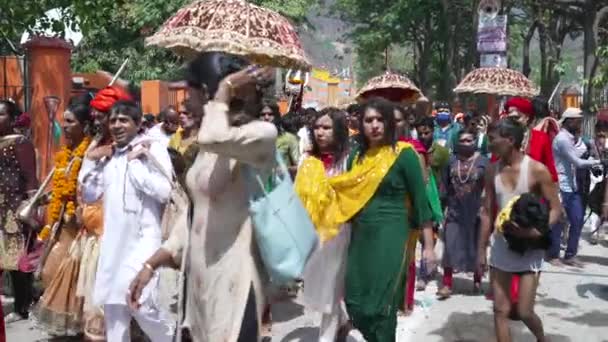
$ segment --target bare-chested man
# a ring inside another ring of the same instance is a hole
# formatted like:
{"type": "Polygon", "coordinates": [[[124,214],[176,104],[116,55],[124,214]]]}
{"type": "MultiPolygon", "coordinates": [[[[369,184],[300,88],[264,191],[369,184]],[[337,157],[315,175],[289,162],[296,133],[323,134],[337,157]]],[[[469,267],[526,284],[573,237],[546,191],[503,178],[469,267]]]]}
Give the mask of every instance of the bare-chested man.
{"type": "MultiPolygon", "coordinates": [[[[524,138],[525,128],[515,120],[507,118],[492,124],[488,131],[490,150],[499,158],[498,162],[491,165],[488,171],[486,181],[486,196],[481,212],[481,229],[478,256],[479,267],[485,269],[488,264],[486,257],[487,246],[491,236],[491,249],[489,262],[491,287],[493,292],[494,302],[496,336],[498,342],[510,342],[509,318],[512,313],[522,320],[539,341],[546,341],[542,322],[534,310],[535,299],[545,251],[541,249],[528,250],[523,255],[510,250],[503,234],[495,231],[492,235],[492,225],[497,214],[513,197],[526,193],[534,193],[549,201],[550,208],[549,223],[553,224],[559,219],[561,208],[555,183],[546,167],[523,153],[521,147],[524,138]],[[515,275],[519,275],[519,293],[516,307],[512,308],[510,296],[511,279],[515,275]]],[[[542,235],[535,229],[513,228],[510,233],[521,238],[538,239],[542,235]]]]}

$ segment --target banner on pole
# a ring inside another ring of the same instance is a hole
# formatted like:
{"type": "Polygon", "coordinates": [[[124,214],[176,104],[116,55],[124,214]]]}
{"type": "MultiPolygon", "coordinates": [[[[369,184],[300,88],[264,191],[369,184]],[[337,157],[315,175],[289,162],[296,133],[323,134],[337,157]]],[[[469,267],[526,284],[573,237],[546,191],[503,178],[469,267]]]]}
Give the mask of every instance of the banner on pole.
{"type": "Polygon", "coordinates": [[[504,53],[507,49],[507,15],[497,15],[495,16],[480,16],[479,20],[477,42],[477,49],[479,53],[504,53]]]}

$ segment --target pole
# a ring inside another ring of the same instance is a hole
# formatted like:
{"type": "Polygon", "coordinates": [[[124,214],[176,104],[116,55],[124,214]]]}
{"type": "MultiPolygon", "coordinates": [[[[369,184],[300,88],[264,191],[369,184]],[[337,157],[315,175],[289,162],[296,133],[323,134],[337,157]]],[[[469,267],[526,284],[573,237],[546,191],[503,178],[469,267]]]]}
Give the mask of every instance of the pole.
{"type": "Polygon", "coordinates": [[[109,86],[112,86],[116,81],[119,77],[120,75],[123,71],[127,64],[129,60],[129,58],[126,58],[113,78],[109,84],[109,86]]]}

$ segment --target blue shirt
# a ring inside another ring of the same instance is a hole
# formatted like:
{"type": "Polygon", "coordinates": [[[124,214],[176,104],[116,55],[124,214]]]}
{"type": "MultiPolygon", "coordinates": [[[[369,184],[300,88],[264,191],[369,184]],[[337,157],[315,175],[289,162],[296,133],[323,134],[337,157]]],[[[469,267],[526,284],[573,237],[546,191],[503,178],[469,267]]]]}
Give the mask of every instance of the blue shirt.
{"type": "Polygon", "coordinates": [[[575,174],[576,170],[581,168],[584,169],[600,164],[600,162],[596,160],[587,160],[579,158],[575,147],[576,139],[572,134],[565,129],[562,128],[555,138],[552,145],[558,178],[560,191],[569,193],[577,191],[575,174]]]}
{"type": "Polygon", "coordinates": [[[457,123],[453,123],[443,128],[438,125],[437,124],[434,130],[433,137],[434,141],[440,145],[447,148],[451,151],[453,150],[453,137],[460,129],[460,125],[457,123]]]}

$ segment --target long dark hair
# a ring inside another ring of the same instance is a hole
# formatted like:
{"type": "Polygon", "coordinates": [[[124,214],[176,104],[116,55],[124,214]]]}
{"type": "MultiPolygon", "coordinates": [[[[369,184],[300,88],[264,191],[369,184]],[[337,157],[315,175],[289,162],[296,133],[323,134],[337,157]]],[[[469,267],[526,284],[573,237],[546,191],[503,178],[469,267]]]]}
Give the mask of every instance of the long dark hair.
{"type": "Polygon", "coordinates": [[[538,119],[541,119],[550,116],[550,112],[548,100],[544,97],[540,96],[536,96],[532,101],[532,105],[534,109],[534,117],[538,119]]]}
{"type": "Polygon", "coordinates": [[[259,118],[261,115],[262,110],[267,107],[272,111],[273,118],[273,122],[275,125],[280,135],[284,131],[281,125],[281,115],[280,110],[278,104],[274,101],[268,99],[264,99],[261,104],[258,116],[259,118]]]}
{"type": "Polygon", "coordinates": [[[364,132],[363,125],[366,112],[370,109],[374,109],[382,116],[384,124],[384,130],[383,145],[389,145],[395,147],[397,140],[395,133],[396,126],[394,112],[394,104],[391,102],[382,98],[372,98],[363,105],[359,119],[360,132],[359,141],[359,161],[362,161],[369,148],[369,142],[364,132]]]}
{"type": "MultiPolygon", "coordinates": [[[[219,52],[205,52],[200,54],[192,61],[188,65],[186,71],[186,80],[189,87],[197,89],[204,89],[211,100],[214,97],[219,87],[220,82],[227,76],[242,70],[251,64],[240,56],[219,52]]],[[[243,111],[247,117],[240,116],[232,119],[236,120],[232,124],[237,126],[258,118],[260,109],[260,103],[252,104],[246,104],[240,99],[234,97],[229,105],[231,111],[243,111]]],[[[256,96],[261,101],[265,91],[273,84],[267,83],[265,84],[259,84],[256,88],[256,96]]]]}
{"type": "Polygon", "coordinates": [[[298,114],[295,112],[288,112],[287,114],[283,115],[280,119],[280,125],[282,129],[286,132],[296,135],[297,135],[298,131],[301,127],[300,122],[302,121],[298,114]]]}
{"type": "Polygon", "coordinates": [[[213,98],[218,89],[221,80],[227,76],[243,69],[249,65],[246,60],[238,56],[220,52],[204,52],[199,55],[187,65],[186,74],[186,80],[189,87],[199,89],[204,87],[210,98],[213,98]]]}
{"type": "Polygon", "coordinates": [[[2,99],[1,101],[0,99],[0,104],[3,104],[6,108],[8,116],[9,114],[10,120],[14,122],[18,118],[21,113],[21,111],[17,103],[11,100],[6,99],[2,99]]]}
{"type": "Polygon", "coordinates": [[[321,152],[314,136],[314,126],[317,120],[323,116],[327,116],[332,120],[333,136],[334,145],[332,154],[334,158],[334,163],[339,161],[346,155],[348,148],[348,128],[345,113],[341,110],[333,107],[329,107],[315,113],[314,118],[309,127],[309,132],[312,143],[312,155],[316,157],[320,157],[321,152]]]}
{"type": "MultiPolygon", "coordinates": [[[[91,114],[91,108],[87,104],[83,103],[74,103],[69,105],[67,109],[69,112],[73,113],[76,118],[80,124],[83,128],[88,126],[92,127],[93,123],[93,118],[91,114]]],[[[91,132],[86,132],[89,133],[91,132]]]]}

